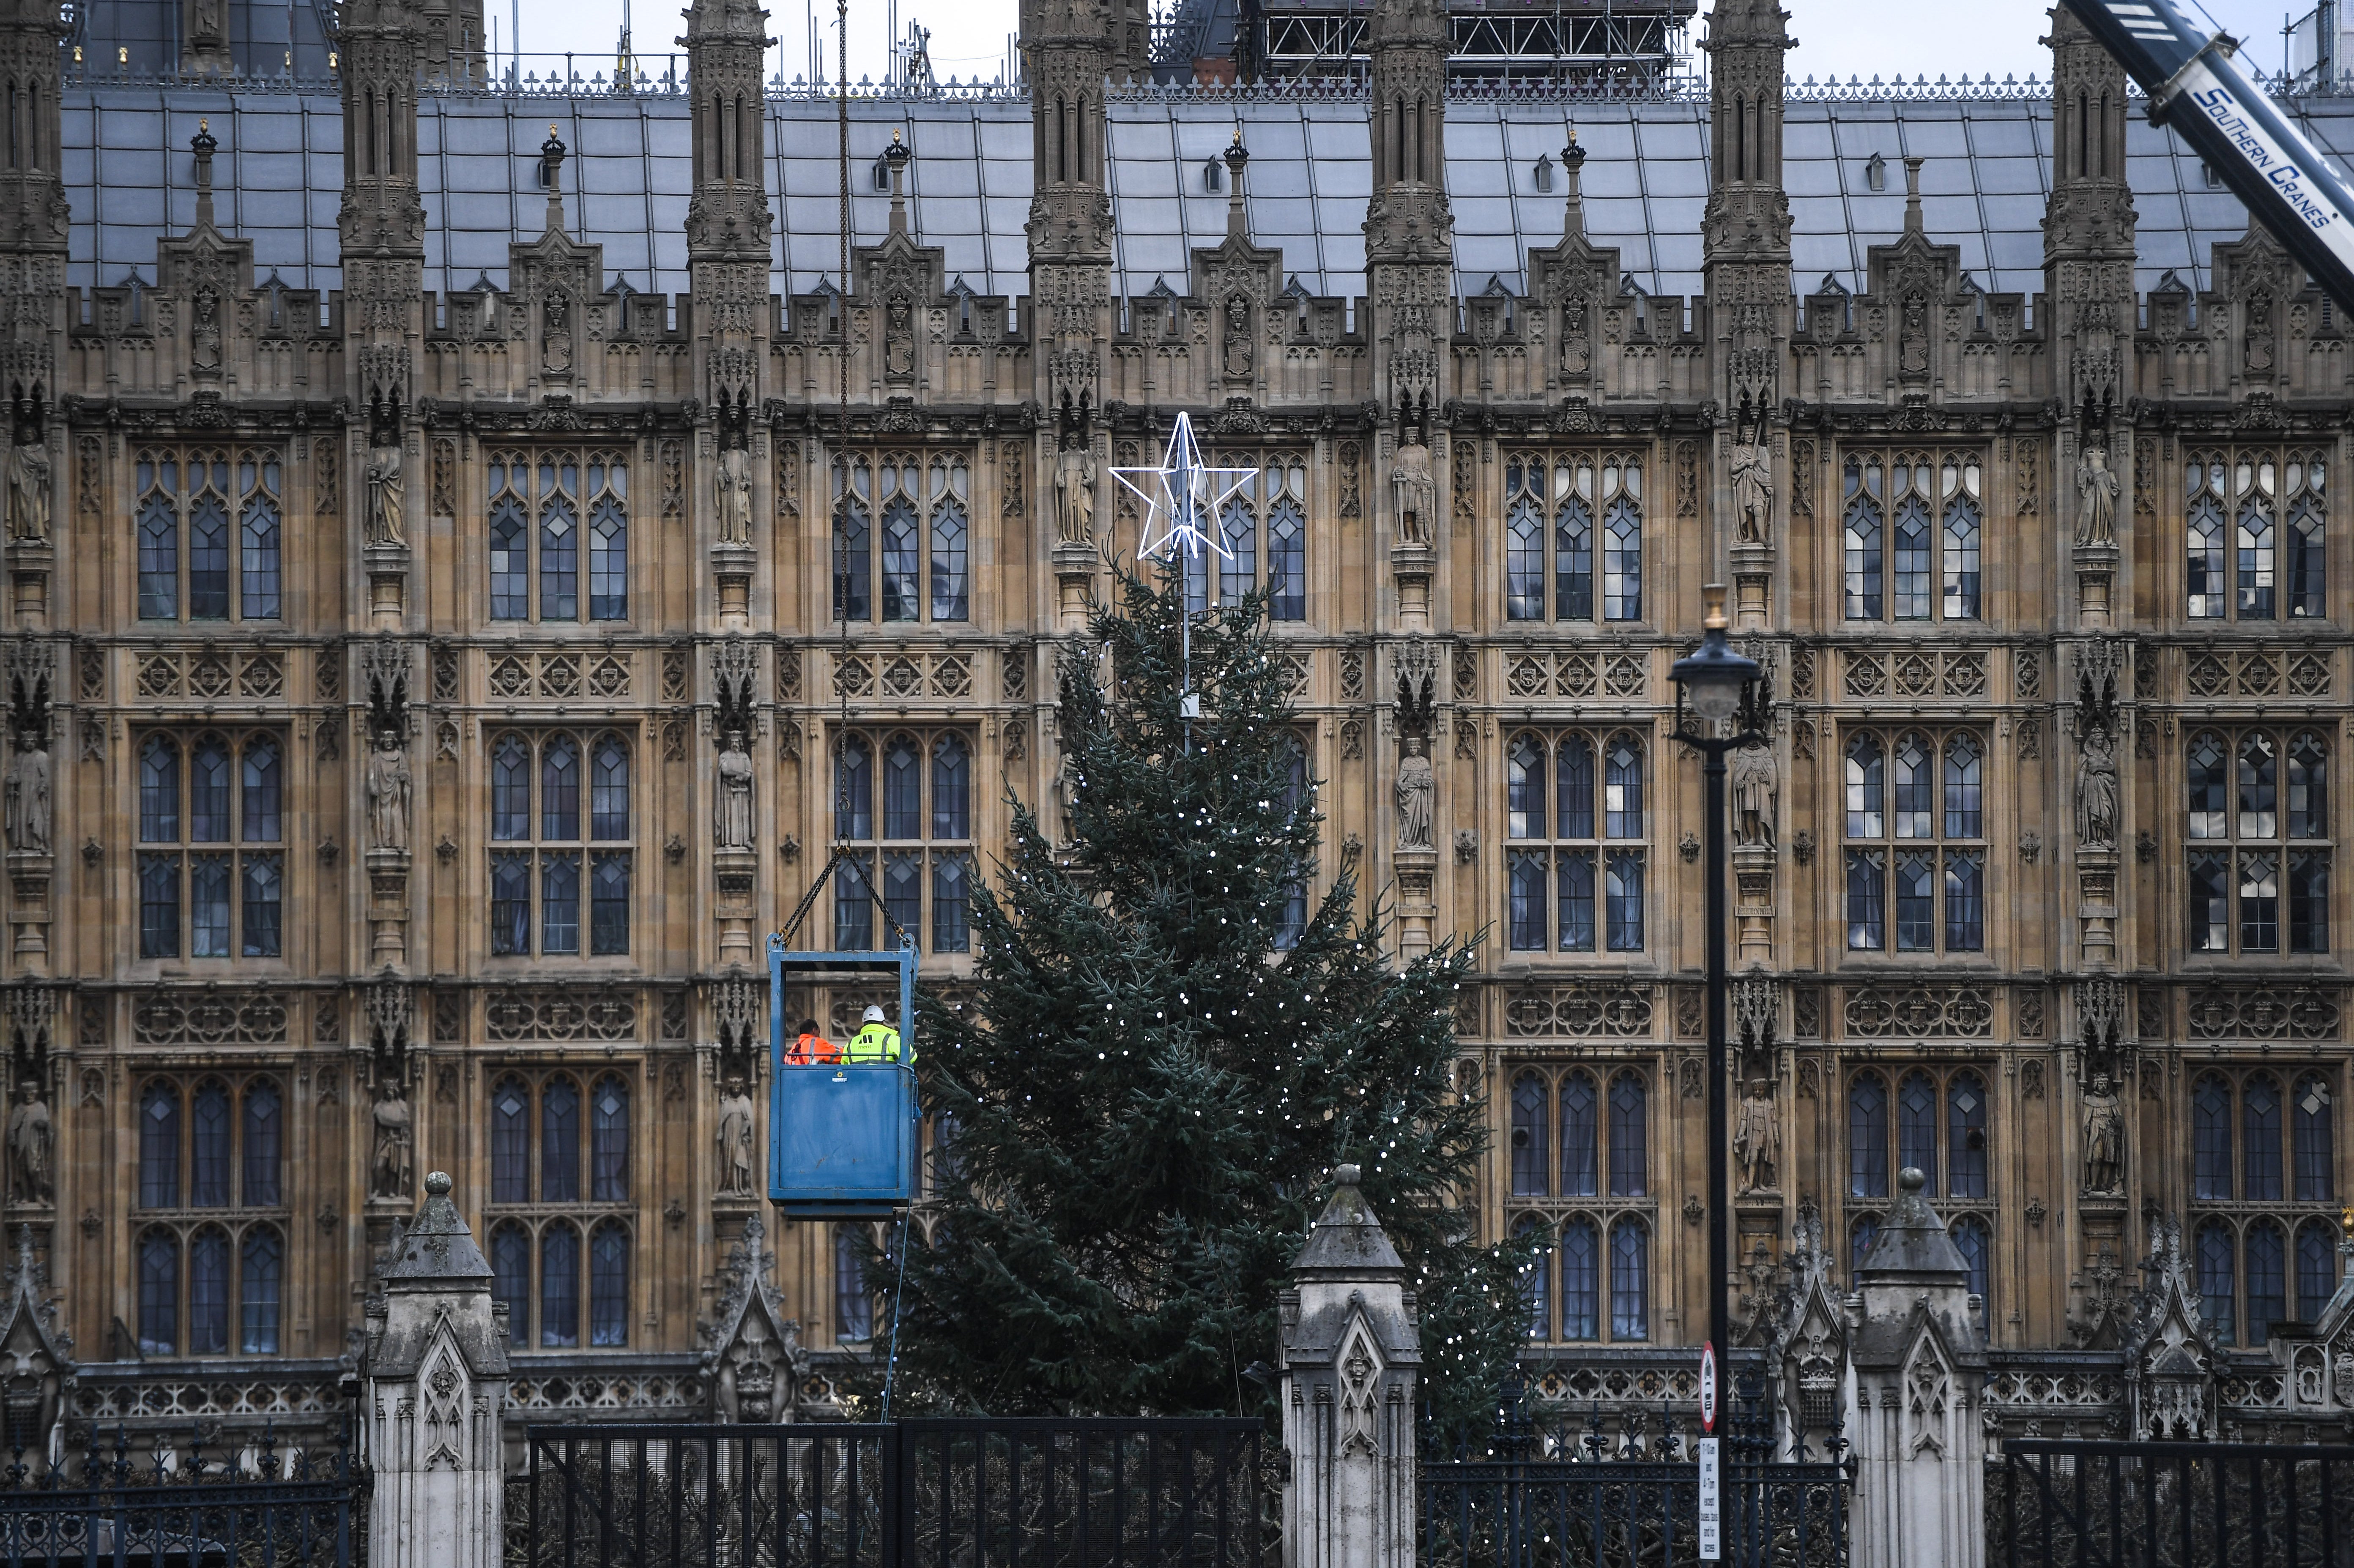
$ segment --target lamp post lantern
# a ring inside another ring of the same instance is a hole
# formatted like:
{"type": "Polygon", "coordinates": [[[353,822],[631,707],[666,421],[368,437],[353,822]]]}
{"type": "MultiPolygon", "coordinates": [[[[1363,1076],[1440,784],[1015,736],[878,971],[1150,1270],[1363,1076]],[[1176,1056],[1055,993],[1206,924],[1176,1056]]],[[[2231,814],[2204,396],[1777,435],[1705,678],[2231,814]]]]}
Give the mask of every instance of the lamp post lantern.
{"type": "Polygon", "coordinates": [[[1705,951],[1707,1061],[1709,1332],[1718,1387],[1704,1393],[1718,1409],[1724,1408],[1723,1369],[1728,1363],[1731,1181],[1727,1093],[1729,986],[1726,943],[1728,852],[1726,839],[1726,757],[1733,749],[1768,744],[1759,663],[1734,652],[1726,641],[1725,586],[1712,583],[1702,588],[1706,610],[1701,648],[1672,664],[1669,674],[1678,688],[1675,737],[1704,758],[1705,951]]]}

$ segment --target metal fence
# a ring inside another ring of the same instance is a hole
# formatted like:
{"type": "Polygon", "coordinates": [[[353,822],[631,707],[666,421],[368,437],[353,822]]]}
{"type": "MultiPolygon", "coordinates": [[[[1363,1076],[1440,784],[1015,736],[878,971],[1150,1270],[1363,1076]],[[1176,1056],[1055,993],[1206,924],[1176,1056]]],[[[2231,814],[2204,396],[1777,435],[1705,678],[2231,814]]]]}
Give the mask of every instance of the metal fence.
{"type": "Polygon", "coordinates": [[[509,1519],[521,1521],[507,1559],[526,1568],[1259,1568],[1273,1557],[1259,1423],[1230,1420],[918,1419],[887,1425],[532,1426],[527,1474],[514,1483],[509,1519]]]}
{"type": "Polygon", "coordinates": [[[2289,1445],[2094,1442],[2009,1439],[1990,1481],[1988,1514],[1990,1561],[2012,1568],[2332,1568],[2354,1558],[2354,1447],[2289,1445]]]}
{"type": "MultiPolygon", "coordinates": [[[[1419,1568],[1671,1568],[1700,1563],[1698,1466],[1695,1452],[1664,1404],[1656,1435],[1638,1417],[1622,1416],[1617,1438],[1606,1436],[1597,1407],[1582,1433],[1571,1425],[1543,1431],[1511,1410],[1481,1442],[1426,1440],[1420,1472],[1419,1568]]],[[[1755,1380],[1750,1378],[1723,1446],[1720,1491],[1722,1563],[1736,1568],[1842,1568],[1848,1561],[1850,1475],[1840,1441],[1825,1461],[1778,1452],[1774,1417],[1755,1380]]]]}
{"type": "Polygon", "coordinates": [[[363,1527],[365,1489],[343,1446],[325,1456],[280,1450],[270,1433],[233,1451],[208,1450],[200,1429],[183,1449],[175,1438],[155,1437],[147,1452],[133,1456],[125,1432],[118,1427],[110,1451],[94,1437],[89,1450],[54,1467],[19,1448],[0,1473],[0,1565],[50,1568],[350,1568],[363,1527]]]}

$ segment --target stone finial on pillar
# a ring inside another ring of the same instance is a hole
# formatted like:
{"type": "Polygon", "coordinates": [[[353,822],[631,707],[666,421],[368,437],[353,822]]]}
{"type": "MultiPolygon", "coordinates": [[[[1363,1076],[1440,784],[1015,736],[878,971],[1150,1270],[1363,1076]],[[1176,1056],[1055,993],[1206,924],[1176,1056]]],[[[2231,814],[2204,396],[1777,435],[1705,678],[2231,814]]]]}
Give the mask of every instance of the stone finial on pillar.
{"type": "Polygon", "coordinates": [[[364,1436],[374,1479],[367,1560],[376,1568],[499,1568],[504,1550],[504,1417],[509,1377],[508,1326],[490,1298],[492,1271],[450,1198],[451,1177],[436,1171],[426,1177],[427,1199],[378,1266],[367,1315],[364,1436]]]}
{"type": "Polygon", "coordinates": [[[1291,1268],[1292,1286],[1281,1297],[1282,1426],[1286,1460],[1282,1509],[1286,1562],[1297,1568],[1414,1568],[1416,1534],[1416,1386],[1420,1364],[1418,1318],[1414,1295],[1405,1287],[1405,1266],[1359,1190],[1360,1167],[1344,1163],[1334,1171],[1336,1188],[1291,1268]]]}
{"type": "Polygon", "coordinates": [[[1985,1563],[1984,1494],[1985,1437],[1979,1411],[1987,1367],[1987,1342],[1968,1290],[1968,1265],[1922,1194],[1925,1178],[1909,1166],[1899,1174],[1901,1195],[1855,1273],[1863,1308],[1852,1340],[1855,1456],[1860,1465],[1853,1554],[1858,1563],[1937,1563],[1952,1568],[1978,1568],[1985,1563]]]}

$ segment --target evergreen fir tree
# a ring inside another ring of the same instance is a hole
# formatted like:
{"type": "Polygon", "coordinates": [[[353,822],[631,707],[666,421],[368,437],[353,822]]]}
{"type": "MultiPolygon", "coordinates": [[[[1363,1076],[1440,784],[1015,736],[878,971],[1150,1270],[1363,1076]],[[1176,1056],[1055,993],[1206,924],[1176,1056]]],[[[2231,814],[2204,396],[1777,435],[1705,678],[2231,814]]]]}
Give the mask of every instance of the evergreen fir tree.
{"type": "Polygon", "coordinates": [[[1055,845],[1034,810],[1014,800],[1010,857],[974,895],[975,986],[958,1007],[924,996],[918,1069],[928,1108],[953,1128],[938,1225],[910,1239],[902,1276],[879,1258],[871,1273],[896,1314],[901,1399],[996,1414],[1242,1414],[1273,1410],[1271,1380],[1245,1374],[1277,1363],[1278,1294],[1336,1164],[1352,1160],[1421,1296],[1426,1386],[1433,1414],[1450,1422],[1486,1413],[1525,1330],[1524,1244],[1478,1246],[1455,1197],[1469,1192],[1485,1136],[1479,1107],[1452,1093],[1454,1001],[1468,955],[1452,945],[1395,970],[1383,957],[1380,911],[1362,916],[1352,856],[1311,912],[1304,897],[1323,849],[1283,669],[1255,599],[1193,617],[1190,665],[1201,716],[1182,717],[1182,588],[1122,573],[1120,609],[1101,609],[1060,664],[1060,731],[1068,771],[1066,842],[1055,845]]]}

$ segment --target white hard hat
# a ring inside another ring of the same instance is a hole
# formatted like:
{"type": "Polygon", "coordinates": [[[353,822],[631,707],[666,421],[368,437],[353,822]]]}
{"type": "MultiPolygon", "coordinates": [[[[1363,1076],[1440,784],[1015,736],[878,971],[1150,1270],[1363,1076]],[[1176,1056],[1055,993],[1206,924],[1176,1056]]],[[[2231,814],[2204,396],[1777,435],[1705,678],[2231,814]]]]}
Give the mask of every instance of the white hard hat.
{"type": "Polygon", "coordinates": [[[878,1005],[870,1004],[865,1008],[862,1022],[875,1023],[882,1023],[886,1022],[883,1009],[878,1005]]]}

